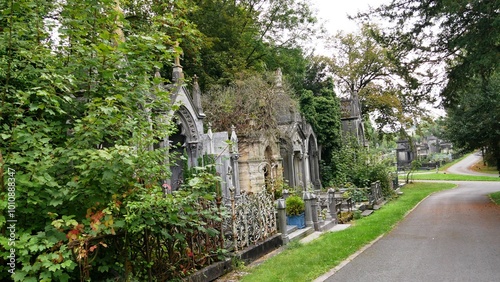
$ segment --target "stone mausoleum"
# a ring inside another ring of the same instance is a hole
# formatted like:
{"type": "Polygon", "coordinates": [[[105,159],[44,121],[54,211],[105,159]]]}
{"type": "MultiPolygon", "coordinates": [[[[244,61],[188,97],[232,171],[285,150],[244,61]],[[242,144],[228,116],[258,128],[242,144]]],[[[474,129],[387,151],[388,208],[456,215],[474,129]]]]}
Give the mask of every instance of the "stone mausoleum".
{"type": "MultiPolygon", "coordinates": [[[[237,195],[243,192],[254,193],[266,188],[270,189],[281,179],[291,187],[319,189],[321,185],[319,173],[319,155],[317,140],[312,128],[299,113],[297,109],[291,109],[279,117],[279,128],[277,136],[266,136],[257,134],[253,137],[237,136],[237,127],[233,127],[230,132],[212,132],[210,125],[206,125],[207,131],[204,130],[204,120],[205,116],[201,104],[201,92],[195,76],[192,82],[191,90],[186,87],[182,67],[176,58],[172,74],[172,84],[167,86],[171,92],[171,102],[180,106],[175,113],[171,113],[177,124],[178,130],[176,134],[165,138],[160,146],[173,143],[172,150],[184,155],[190,167],[199,166],[199,159],[205,155],[210,155],[214,157],[216,164],[216,172],[222,177],[221,189],[223,194],[227,197],[232,189],[237,195]]],[[[178,190],[183,182],[184,160],[180,159],[171,168],[172,174],[171,179],[166,180],[164,187],[174,190],[178,190]]],[[[281,81],[281,71],[276,71],[276,79],[281,81]]]]}

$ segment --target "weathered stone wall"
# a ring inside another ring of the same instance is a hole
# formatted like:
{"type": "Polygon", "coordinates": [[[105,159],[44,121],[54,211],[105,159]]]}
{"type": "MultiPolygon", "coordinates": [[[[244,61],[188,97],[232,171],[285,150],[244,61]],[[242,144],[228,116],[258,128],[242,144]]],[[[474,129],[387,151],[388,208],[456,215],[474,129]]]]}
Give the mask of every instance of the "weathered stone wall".
{"type": "Polygon", "coordinates": [[[267,175],[268,179],[273,178],[282,178],[281,159],[279,152],[279,148],[276,142],[265,137],[262,136],[258,138],[245,138],[240,137],[238,144],[239,154],[239,173],[241,190],[254,193],[262,190],[266,184],[266,170],[268,171],[267,175]]]}

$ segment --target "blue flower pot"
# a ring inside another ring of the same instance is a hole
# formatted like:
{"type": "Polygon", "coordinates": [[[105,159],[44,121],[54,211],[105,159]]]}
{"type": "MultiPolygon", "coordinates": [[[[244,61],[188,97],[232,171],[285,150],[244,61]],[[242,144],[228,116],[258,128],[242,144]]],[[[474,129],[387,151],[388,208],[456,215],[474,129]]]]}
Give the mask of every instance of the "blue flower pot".
{"type": "Polygon", "coordinates": [[[297,226],[298,229],[301,229],[306,227],[305,222],[305,213],[303,213],[299,215],[289,216],[287,214],[287,224],[289,225],[293,225],[297,226]]]}

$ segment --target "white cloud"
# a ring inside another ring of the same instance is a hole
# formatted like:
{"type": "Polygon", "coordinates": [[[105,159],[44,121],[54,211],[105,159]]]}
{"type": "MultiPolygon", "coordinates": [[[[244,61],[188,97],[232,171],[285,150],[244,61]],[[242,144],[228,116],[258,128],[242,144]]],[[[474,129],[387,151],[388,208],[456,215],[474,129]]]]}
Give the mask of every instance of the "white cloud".
{"type": "Polygon", "coordinates": [[[317,9],[318,15],[321,19],[325,20],[327,29],[333,34],[339,31],[352,32],[359,30],[357,23],[348,19],[348,15],[353,16],[360,12],[366,11],[371,7],[377,7],[383,4],[388,4],[390,0],[344,0],[340,1],[336,0],[314,0],[311,2],[313,7],[317,9]]]}

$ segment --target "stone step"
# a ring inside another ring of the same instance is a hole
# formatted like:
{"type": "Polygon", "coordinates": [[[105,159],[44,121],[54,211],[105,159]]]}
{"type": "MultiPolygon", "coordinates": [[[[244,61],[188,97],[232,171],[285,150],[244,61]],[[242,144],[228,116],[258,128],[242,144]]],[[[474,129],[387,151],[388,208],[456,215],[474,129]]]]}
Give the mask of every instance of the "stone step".
{"type": "Polygon", "coordinates": [[[290,234],[297,230],[298,229],[296,225],[287,225],[286,234],[290,234]]]}
{"type": "Polygon", "coordinates": [[[332,220],[326,220],[321,224],[319,228],[320,228],[320,231],[324,231],[329,229],[333,227],[337,224],[337,221],[334,219],[330,219],[332,220]]]}
{"type": "Polygon", "coordinates": [[[359,203],[355,205],[353,209],[356,210],[363,211],[367,209],[367,204],[365,203],[359,203]]]}
{"type": "Polygon", "coordinates": [[[313,233],[314,232],[314,228],[312,227],[306,227],[302,229],[298,229],[288,235],[289,241],[294,241],[299,240],[313,233]]]}
{"type": "Polygon", "coordinates": [[[361,215],[361,216],[365,217],[371,215],[373,212],[373,210],[366,210],[362,212],[361,215]]]}

